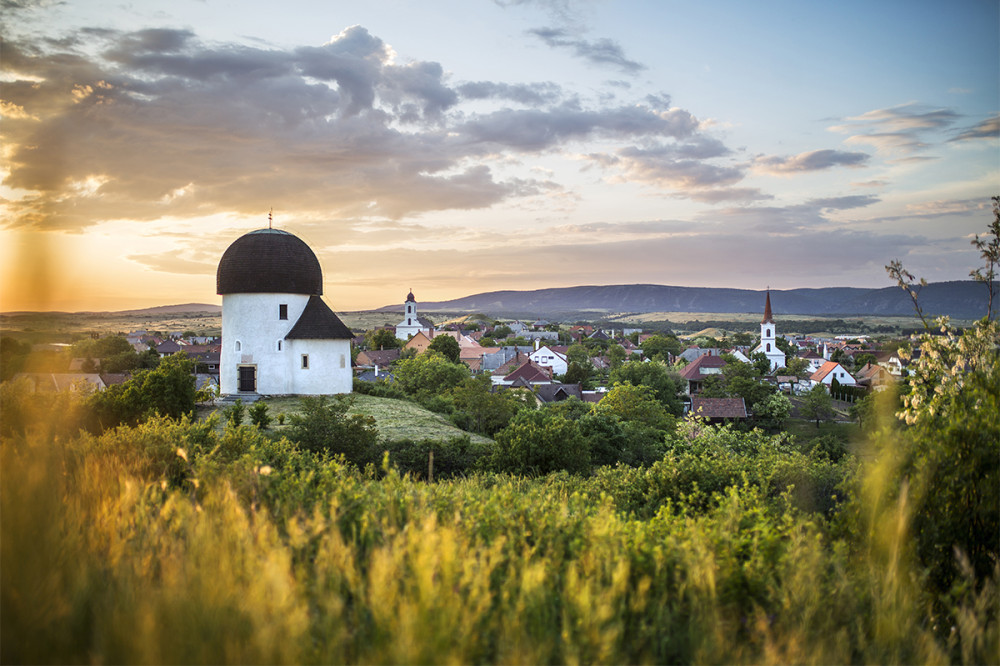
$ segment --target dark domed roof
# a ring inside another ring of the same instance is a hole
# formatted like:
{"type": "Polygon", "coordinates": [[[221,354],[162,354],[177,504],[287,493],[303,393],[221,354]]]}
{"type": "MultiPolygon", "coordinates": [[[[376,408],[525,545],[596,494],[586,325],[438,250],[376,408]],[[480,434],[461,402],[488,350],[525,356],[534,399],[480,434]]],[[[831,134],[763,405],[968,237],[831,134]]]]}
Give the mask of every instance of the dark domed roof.
{"type": "Polygon", "coordinates": [[[406,299],[406,302],[415,302],[415,298],[411,289],[406,299]]]}
{"type": "Polygon", "coordinates": [[[261,229],[246,234],[235,241],[227,248],[220,261],[217,272],[217,294],[244,293],[282,293],[319,295],[323,293],[321,267],[313,251],[299,238],[287,232],[274,229],[261,229]]]}

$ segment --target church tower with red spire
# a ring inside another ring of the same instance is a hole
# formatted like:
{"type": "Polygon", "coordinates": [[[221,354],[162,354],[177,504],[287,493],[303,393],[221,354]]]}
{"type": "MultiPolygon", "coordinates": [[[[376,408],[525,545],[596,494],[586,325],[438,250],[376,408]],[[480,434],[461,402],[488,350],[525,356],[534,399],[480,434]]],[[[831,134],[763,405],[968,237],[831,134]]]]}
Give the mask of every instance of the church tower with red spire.
{"type": "Polygon", "coordinates": [[[765,304],[764,315],[761,324],[761,343],[753,352],[763,352],[767,357],[770,362],[772,371],[781,367],[785,367],[786,363],[785,354],[776,346],[776,328],[772,312],[770,293],[768,288],[765,304]]]}

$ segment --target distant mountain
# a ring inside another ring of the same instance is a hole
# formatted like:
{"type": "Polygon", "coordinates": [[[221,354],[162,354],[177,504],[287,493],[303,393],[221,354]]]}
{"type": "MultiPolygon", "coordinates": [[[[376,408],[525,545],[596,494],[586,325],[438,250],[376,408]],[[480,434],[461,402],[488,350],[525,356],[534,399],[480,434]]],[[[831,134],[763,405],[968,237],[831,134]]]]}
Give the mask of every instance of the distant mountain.
{"type": "Polygon", "coordinates": [[[190,304],[159,306],[136,310],[129,310],[116,312],[113,314],[133,316],[156,316],[183,313],[197,313],[220,314],[222,310],[221,305],[188,303],[190,304]]]}
{"type": "MultiPolygon", "coordinates": [[[[595,314],[665,312],[732,313],[763,312],[765,292],[760,290],[690,287],[638,284],[633,285],[587,286],[520,291],[511,290],[482,293],[448,301],[418,303],[421,311],[482,312],[497,316],[540,317],[591,312],[595,314]]],[[[865,315],[906,316],[915,314],[910,296],[896,286],[876,289],[831,287],[813,289],[771,290],[772,310],[776,314],[861,316],[865,315]]],[[[972,281],[930,283],[920,291],[920,305],[928,316],[946,315],[957,318],[974,319],[985,315],[986,289],[983,284],[972,281]]],[[[400,305],[383,306],[379,311],[398,311],[400,305]]]]}

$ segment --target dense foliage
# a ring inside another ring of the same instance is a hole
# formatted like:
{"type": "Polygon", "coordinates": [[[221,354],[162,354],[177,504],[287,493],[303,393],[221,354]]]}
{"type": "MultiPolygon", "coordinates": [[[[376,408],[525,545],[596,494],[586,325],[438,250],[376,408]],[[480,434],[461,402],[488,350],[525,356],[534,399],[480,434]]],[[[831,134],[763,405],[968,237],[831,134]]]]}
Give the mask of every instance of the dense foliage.
{"type": "Polygon", "coordinates": [[[407,395],[440,398],[452,415],[493,433],[495,442],[382,440],[370,416],[350,413],[350,398],[308,398],[281,437],[264,428],[267,412],[259,407],[255,425],[187,417],[194,387],[180,381],[180,360],[169,360],[101,399],[79,394],[30,395],[22,381],[0,384],[0,658],[3,662],[116,663],[701,663],[995,663],[1000,652],[1000,418],[1000,325],[984,320],[960,335],[942,322],[942,335],[920,337],[909,383],[898,399],[899,419],[870,401],[861,407],[867,437],[847,449],[821,436],[808,447],[788,436],[675,419],[652,384],[621,379],[601,409],[575,400],[536,408],[512,394],[494,400],[484,384],[434,352],[408,360],[407,395]],[[79,430],[101,400],[116,406],[113,428],[79,430]]]}

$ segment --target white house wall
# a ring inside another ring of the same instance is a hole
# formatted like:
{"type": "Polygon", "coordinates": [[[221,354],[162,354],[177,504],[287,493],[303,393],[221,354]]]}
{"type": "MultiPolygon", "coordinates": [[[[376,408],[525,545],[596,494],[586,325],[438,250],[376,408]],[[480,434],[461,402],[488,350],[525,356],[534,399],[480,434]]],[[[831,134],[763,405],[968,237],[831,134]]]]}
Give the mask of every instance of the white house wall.
{"type": "Polygon", "coordinates": [[[242,364],[256,366],[256,392],[264,395],[321,394],[346,393],[351,392],[350,340],[286,340],[285,337],[299,319],[308,303],[309,296],[300,294],[223,294],[220,366],[220,390],[223,395],[239,394],[238,369],[242,364]],[[301,369],[301,354],[309,355],[309,369],[301,369]],[[280,307],[287,304],[287,319],[280,319],[280,307]],[[344,356],[346,368],[340,367],[344,356]]]}

